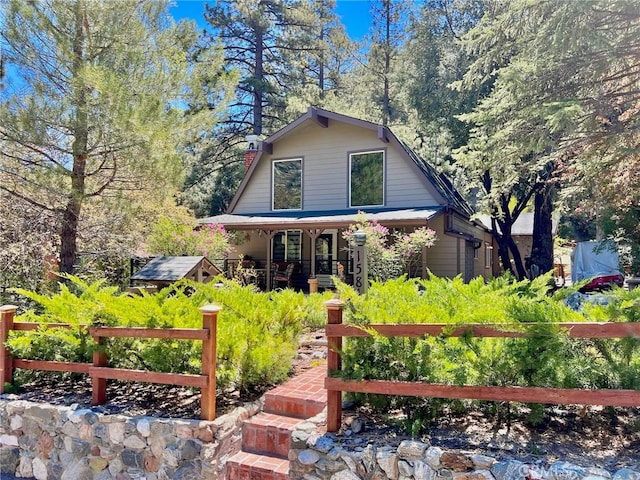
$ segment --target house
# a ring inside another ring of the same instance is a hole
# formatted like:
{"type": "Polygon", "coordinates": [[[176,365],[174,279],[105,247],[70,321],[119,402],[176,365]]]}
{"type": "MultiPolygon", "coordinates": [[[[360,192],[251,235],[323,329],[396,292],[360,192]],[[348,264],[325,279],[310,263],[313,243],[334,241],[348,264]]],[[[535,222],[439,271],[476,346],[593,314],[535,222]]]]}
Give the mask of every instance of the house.
{"type": "Polygon", "coordinates": [[[308,279],[317,279],[319,287],[331,287],[331,276],[343,271],[348,282],[350,277],[349,247],[340,234],[354,222],[359,212],[365,212],[367,217],[391,229],[409,231],[426,225],[437,233],[438,241],[424,253],[419,275],[426,276],[428,270],[439,276],[451,277],[462,275],[466,281],[476,276],[493,276],[494,259],[491,234],[482,224],[471,220],[473,211],[448,180],[401,141],[386,126],[311,107],[304,115],[262,141],[255,136],[248,138],[249,147],[245,156],[246,174],[226,214],[201,219],[200,223],[220,223],[229,231],[236,231],[243,242],[235,248],[234,258],[250,258],[268,289],[273,287],[274,272],[282,272],[287,265],[295,263],[289,284],[303,289],[308,279]]]}
{"type": "Polygon", "coordinates": [[[158,288],[164,288],[172,283],[182,279],[189,279],[206,284],[222,272],[215,266],[205,256],[160,256],[154,258],[132,276],[131,280],[137,282],[154,285],[158,288]]]}

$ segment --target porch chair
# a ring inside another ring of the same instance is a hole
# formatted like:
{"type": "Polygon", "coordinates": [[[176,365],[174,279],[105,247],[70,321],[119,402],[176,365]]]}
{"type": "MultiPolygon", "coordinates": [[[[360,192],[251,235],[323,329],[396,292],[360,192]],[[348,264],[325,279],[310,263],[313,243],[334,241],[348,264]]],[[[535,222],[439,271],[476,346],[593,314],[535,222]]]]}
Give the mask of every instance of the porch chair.
{"type": "Polygon", "coordinates": [[[295,268],[295,263],[289,263],[284,271],[277,271],[273,279],[274,281],[274,287],[279,288],[281,283],[285,283],[284,288],[291,287],[291,281],[293,272],[295,268]]]}

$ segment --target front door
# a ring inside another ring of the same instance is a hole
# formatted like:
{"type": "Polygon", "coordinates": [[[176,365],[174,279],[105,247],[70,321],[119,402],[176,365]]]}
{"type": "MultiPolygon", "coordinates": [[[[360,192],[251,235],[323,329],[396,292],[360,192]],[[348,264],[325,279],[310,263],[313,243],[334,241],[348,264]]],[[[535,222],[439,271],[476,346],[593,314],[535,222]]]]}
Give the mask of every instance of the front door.
{"type": "Polygon", "coordinates": [[[315,269],[319,287],[324,288],[329,288],[333,286],[331,276],[337,274],[336,268],[337,250],[337,230],[327,230],[317,238],[315,244],[316,262],[315,269]]]}

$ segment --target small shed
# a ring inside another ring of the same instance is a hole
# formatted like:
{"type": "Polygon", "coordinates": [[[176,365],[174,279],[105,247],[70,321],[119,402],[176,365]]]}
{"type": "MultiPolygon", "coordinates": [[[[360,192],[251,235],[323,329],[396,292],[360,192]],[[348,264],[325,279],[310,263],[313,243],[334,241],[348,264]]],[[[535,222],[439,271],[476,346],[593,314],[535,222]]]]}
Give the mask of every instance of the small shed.
{"type": "Polygon", "coordinates": [[[181,279],[189,279],[206,284],[222,272],[204,256],[160,256],[154,258],[131,277],[131,281],[142,282],[154,285],[160,288],[166,287],[172,283],[181,279]]]}

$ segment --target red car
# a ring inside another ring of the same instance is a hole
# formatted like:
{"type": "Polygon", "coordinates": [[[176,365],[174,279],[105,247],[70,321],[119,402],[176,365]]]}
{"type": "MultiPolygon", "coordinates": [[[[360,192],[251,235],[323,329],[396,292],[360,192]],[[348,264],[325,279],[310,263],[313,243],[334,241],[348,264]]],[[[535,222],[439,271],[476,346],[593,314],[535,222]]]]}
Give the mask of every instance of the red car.
{"type": "Polygon", "coordinates": [[[620,271],[617,250],[612,242],[601,242],[592,241],[588,242],[581,242],[577,244],[571,256],[572,264],[572,280],[574,283],[585,280],[590,280],[579,291],[583,293],[594,291],[599,291],[609,289],[614,285],[621,287],[624,285],[624,277],[620,271]]]}

